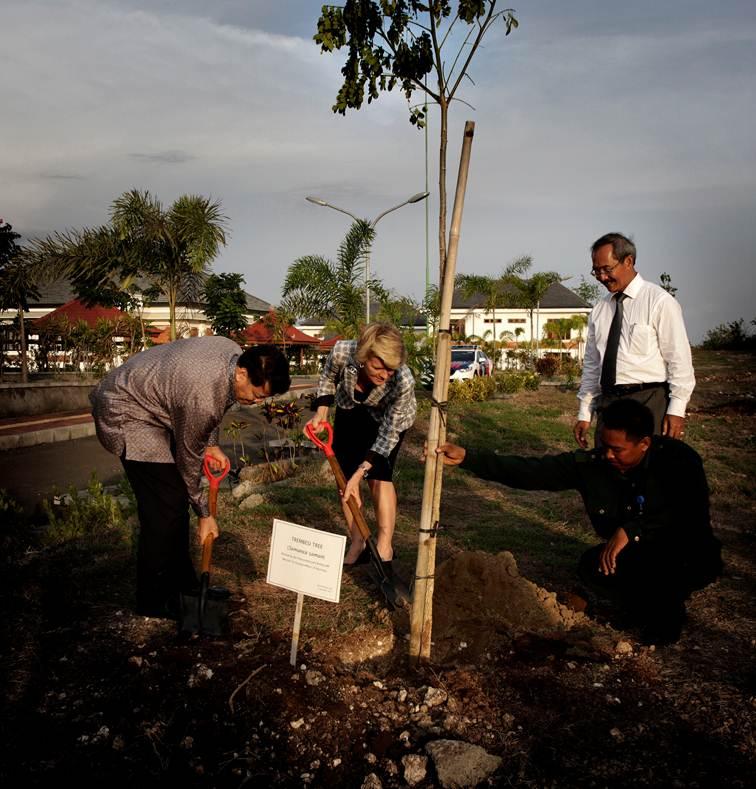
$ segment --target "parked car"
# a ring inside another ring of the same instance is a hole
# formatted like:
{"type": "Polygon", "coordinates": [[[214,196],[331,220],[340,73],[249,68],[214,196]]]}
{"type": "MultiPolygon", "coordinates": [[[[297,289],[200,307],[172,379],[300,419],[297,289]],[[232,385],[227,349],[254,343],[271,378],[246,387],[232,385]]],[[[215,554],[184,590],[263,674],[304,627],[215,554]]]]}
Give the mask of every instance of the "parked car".
{"type": "Polygon", "coordinates": [[[476,346],[453,346],[451,350],[450,380],[469,380],[476,376],[491,375],[493,367],[492,362],[482,350],[476,346]]]}
{"type": "MultiPolygon", "coordinates": [[[[493,365],[491,360],[478,346],[452,346],[451,353],[450,381],[471,379],[479,375],[485,375],[489,376],[493,374],[493,365]]],[[[435,367],[433,359],[425,359],[421,367],[419,377],[422,388],[429,390],[433,388],[435,367]]]]}

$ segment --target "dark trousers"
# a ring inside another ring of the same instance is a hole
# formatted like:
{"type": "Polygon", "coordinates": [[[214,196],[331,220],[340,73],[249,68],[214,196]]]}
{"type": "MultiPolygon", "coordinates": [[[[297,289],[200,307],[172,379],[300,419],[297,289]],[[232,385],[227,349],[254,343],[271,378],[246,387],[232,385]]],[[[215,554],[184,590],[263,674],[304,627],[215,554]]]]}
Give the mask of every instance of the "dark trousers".
{"type": "Polygon", "coordinates": [[[662,435],[663,422],[669,403],[668,386],[660,386],[622,395],[600,395],[597,407],[597,418],[595,436],[596,447],[600,446],[600,433],[603,426],[602,411],[615,400],[629,398],[639,402],[650,410],[654,418],[654,435],[662,435]]]}
{"type": "Polygon", "coordinates": [[[615,598],[637,625],[655,634],[669,634],[676,638],[685,618],[684,603],[692,591],[709,585],[722,571],[720,542],[713,538],[694,552],[690,549],[686,556],[681,555],[680,546],[649,542],[628,544],[617,557],[615,574],[607,576],[599,572],[599,558],[605,544],[594,546],[581,556],[578,572],[584,583],[615,598]]]}
{"type": "Polygon", "coordinates": [[[122,459],[122,463],[136,498],[140,525],[137,554],[137,575],[136,608],[138,614],[157,616],[174,613],[178,610],[179,592],[192,590],[199,583],[190,555],[189,528],[190,524],[188,495],[183,480],[173,463],[154,463],[122,459]]]}

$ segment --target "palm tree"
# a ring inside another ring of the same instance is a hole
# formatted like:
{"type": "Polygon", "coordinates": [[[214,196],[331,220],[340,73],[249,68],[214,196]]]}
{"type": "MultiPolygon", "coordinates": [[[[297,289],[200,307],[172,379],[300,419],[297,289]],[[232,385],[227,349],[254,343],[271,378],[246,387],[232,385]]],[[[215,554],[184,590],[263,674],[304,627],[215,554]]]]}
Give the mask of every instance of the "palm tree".
{"type": "Polygon", "coordinates": [[[524,256],[507,267],[504,277],[516,289],[515,301],[517,305],[526,309],[529,313],[531,334],[531,340],[535,337],[535,356],[538,357],[539,351],[539,341],[538,332],[534,330],[534,314],[538,317],[540,310],[540,303],[544,295],[551,285],[562,280],[559,274],[555,272],[538,272],[526,279],[522,275],[529,270],[532,264],[532,257],[524,256]]]}
{"type": "Polygon", "coordinates": [[[93,291],[105,287],[124,289],[139,277],[143,277],[166,294],[169,306],[171,340],[176,339],[176,306],[179,296],[189,288],[199,289],[201,275],[207,273],[210,264],[226,241],[227,218],[222,215],[220,203],[198,195],[182,195],[166,211],[159,200],[148,191],[132,190],[123,194],[112,203],[110,224],[96,228],[55,234],[45,239],[32,242],[34,256],[58,276],[69,276],[75,289],[93,291]]]}
{"type": "MultiPolygon", "coordinates": [[[[338,250],[336,263],[316,254],[298,258],[289,266],[283,286],[281,308],[298,318],[325,316],[325,325],[327,329],[345,337],[357,338],[364,324],[365,306],[364,300],[365,288],[364,272],[366,263],[375,234],[374,228],[363,219],[353,223],[338,250]]],[[[383,303],[389,298],[380,280],[371,278],[368,289],[383,303]]]]}
{"type": "Polygon", "coordinates": [[[499,277],[483,275],[471,275],[459,274],[456,279],[456,284],[462,294],[466,299],[479,295],[483,296],[481,305],[486,313],[491,312],[493,323],[493,334],[494,364],[498,362],[498,339],[496,329],[496,310],[517,305],[516,296],[512,286],[512,277],[521,270],[523,265],[522,261],[531,259],[522,258],[509,265],[499,277]]]}
{"type": "Polygon", "coordinates": [[[38,275],[34,266],[16,243],[20,235],[14,232],[11,225],[0,220],[0,311],[13,310],[17,314],[20,342],[21,382],[28,382],[28,367],[26,333],[24,313],[29,310],[28,298],[40,298],[35,282],[38,282],[38,275]]]}

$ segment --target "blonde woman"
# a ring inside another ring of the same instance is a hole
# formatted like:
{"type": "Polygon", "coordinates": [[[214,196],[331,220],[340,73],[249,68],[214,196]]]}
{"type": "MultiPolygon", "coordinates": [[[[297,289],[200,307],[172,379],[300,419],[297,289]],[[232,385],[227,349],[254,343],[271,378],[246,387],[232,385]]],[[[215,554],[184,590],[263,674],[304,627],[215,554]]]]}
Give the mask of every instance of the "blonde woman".
{"type": "Polygon", "coordinates": [[[373,323],[366,327],[357,341],[340,341],[336,343],[325,364],[318,386],[318,395],[313,404],[317,411],[308,424],[317,432],[328,417],[330,407],[335,404],[333,449],[347,480],[342,496],[342,504],[352,541],[345,557],[345,565],[363,564],[369,560],[365,543],[358,530],[346,502],[351,495],[361,507],[360,481],[367,480],[375,510],[378,531],[377,540],[378,552],[389,570],[393,554],[392,542],[397,512],[397,495],[392,479],[395,462],[405,433],[413,424],[416,416],[415,381],[406,363],[406,351],[400,334],[394,326],[383,323],[373,323]]]}

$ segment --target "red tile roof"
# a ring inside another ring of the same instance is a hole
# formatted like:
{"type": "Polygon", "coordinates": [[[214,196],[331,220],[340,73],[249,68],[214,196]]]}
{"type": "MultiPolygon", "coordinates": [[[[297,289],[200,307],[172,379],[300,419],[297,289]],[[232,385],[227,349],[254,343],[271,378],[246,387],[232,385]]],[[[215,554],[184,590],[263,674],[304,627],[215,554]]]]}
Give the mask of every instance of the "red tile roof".
{"type": "MultiPolygon", "coordinates": [[[[261,344],[268,344],[283,345],[282,339],[273,339],[273,331],[264,319],[249,325],[238,337],[243,342],[250,345],[261,344]]],[[[295,327],[290,325],[285,328],[286,345],[319,345],[319,340],[304,333],[295,327]]]]}
{"type": "Polygon", "coordinates": [[[336,343],[337,342],[344,338],[340,334],[335,336],[321,341],[319,346],[319,350],[325,351],[326,350],[332,350],[336,343]]]}
{"type": "Polygon", "coordinates": [[[66,318],[71,325],[84,320],[90,327],[94,327],[99,319],[103,319],[111,321],[118,321],[127,317],[127,313],[115,307],[106,307],[98,305],[88,307],[78,300],[74,299],[52,311],[34,322],[35,328],[42,328],[55,319],[66,318]]]}

